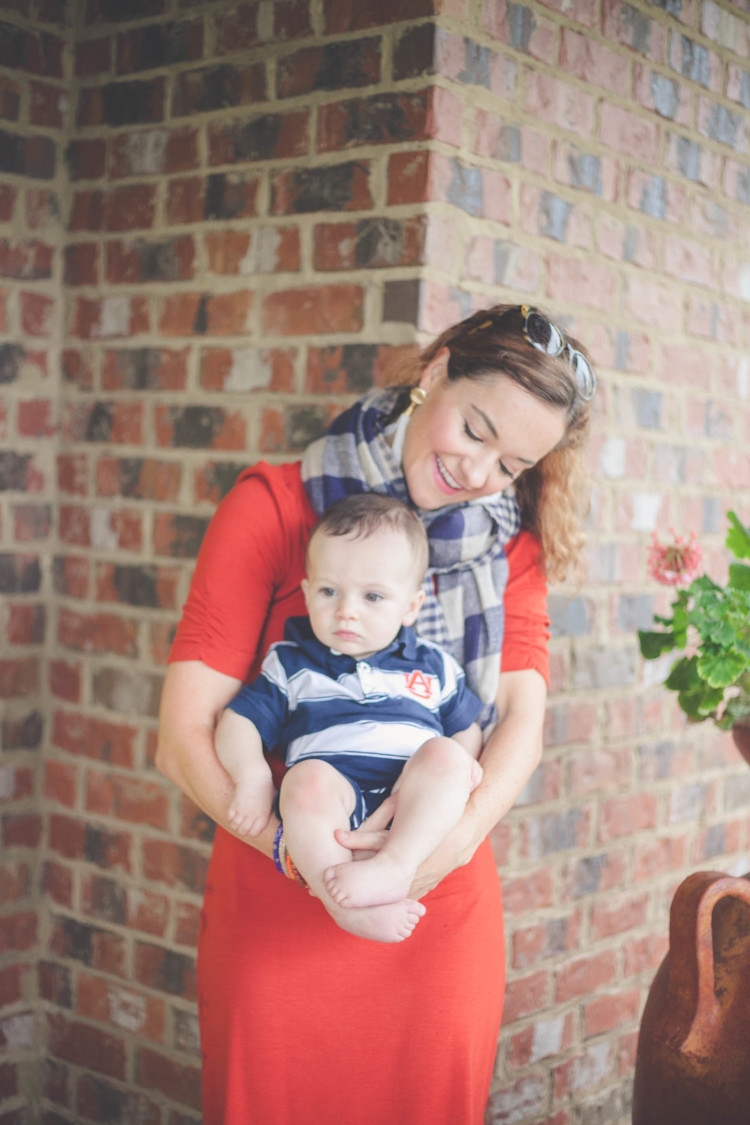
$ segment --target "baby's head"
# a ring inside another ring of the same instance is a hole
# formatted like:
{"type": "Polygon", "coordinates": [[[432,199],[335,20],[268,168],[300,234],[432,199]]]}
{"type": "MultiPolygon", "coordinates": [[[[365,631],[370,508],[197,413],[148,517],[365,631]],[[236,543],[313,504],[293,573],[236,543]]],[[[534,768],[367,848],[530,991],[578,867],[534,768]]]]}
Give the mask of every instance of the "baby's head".
{"type": "Polygon", "coordinates": [[[359,659],[387,647],[396,636],[401,626],[414,624],[424,597],[421,586],[428,563],[428,543],[425,530],[417,514],[398,500],[375,493],[362,493],[338,501],[321,516],[312,531],[306,558],[307,575],[302,584],[313,631],[321,642],[333,649],[359,659]]]}

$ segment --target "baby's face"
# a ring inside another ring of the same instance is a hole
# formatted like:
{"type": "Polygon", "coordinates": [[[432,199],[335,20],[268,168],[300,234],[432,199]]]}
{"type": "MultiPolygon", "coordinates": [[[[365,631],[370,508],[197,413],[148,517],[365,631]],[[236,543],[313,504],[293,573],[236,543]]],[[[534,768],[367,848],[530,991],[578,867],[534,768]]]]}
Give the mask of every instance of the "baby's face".
{"type": "Polygon", "coordinates": [[[357,659],[364,658],[390,645],[403,624],[413,624],[424,597],[418,584],[414,557],[406,536],[389,528],[382,528],[366,538],[357,539],[347,536],[329,536],[320,532],[314,535],[308,551],[307,576],[302,586],[313,631],[318,639],[328,647],[357,659]]]}

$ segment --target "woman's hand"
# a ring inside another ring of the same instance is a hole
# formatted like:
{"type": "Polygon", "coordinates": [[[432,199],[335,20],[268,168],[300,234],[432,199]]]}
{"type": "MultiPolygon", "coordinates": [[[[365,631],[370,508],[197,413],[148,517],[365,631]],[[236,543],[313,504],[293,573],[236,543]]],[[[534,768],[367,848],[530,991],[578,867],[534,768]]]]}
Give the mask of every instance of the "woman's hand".
{"type": "Polygon", "coordinates": [[[368,859],[381,850],[388,838],[388,827],[394,815],[397,803],[397,794],[393,793],[355,830],[350,831],[337,829],[334,834],[338,843],[352,851],[352,857],[353,861],[368,859]]]}

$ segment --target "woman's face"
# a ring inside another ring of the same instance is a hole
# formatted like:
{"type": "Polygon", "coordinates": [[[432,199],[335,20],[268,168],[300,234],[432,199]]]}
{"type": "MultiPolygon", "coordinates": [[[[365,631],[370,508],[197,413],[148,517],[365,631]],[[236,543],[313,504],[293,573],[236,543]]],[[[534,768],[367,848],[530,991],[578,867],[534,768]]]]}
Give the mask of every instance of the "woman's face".
{"type": "Polygon", "coordinates": [[[463,378],[450,383],[447,377],[448,350],[444,348],[425,369],[419,383],[427,393],[426,401],[410,417],[403,448],[403,470],[410,497],[418,507],[429,510],[477,499],[503,491],[521,472],[535,464],[558,444],[565,432],[565,412],[534,397],[501,373],[481,381],[463,378]]]}

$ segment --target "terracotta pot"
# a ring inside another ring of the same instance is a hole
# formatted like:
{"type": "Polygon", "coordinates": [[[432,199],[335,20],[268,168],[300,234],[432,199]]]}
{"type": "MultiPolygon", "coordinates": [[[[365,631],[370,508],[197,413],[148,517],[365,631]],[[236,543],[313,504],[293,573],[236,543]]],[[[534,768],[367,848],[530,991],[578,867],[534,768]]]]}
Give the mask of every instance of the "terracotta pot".
{"type": "Polygon", "coordinates": [[[750,765],[750,722],[744,723],[737,723],[732,729],[732,737],[739,752],[746,762],[750,765]]]}
{"type": "Polygon", "coordinates": [[[632,1125],[747,1125],[750,1120],[750,1069],[747,1050],[750,1043],[750,874],[738,879],[714,872],[698,872],[684,880],[674,896],[670,914],[670,948],[652,984],[641,1023],[637,1054],[632,1125]]]}

